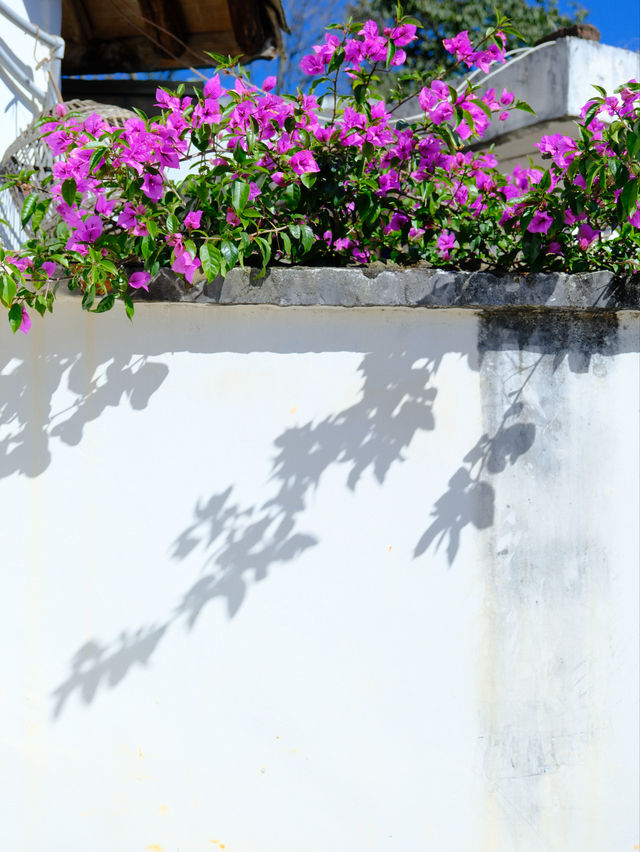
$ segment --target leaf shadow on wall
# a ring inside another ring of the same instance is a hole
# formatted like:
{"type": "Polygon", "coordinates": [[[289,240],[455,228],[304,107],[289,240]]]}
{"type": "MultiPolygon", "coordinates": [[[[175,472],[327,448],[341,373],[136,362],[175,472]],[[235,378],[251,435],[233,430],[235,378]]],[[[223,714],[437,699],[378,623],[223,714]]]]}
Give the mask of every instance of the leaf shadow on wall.
{"type": "Polygon", "coordinates": [[[95,360],[89,361],[78,349],[65,352],[56,347],[56,354],[37,354],[32,358],[9,358],[0,372],[0,479],[18,473],[32,478],[44,473],[51,461],[50,444],[53,438],[73,447],[80,443],[85,425],[98,418],[108,407],[116,407],[126,402],[135,410],[143,410],[168,375],[168,367],[143,356],[105,352],[97,353],[95,360]],[[62,388],[71,401],[60,408],[55,407],[55,396],[62,388]]]}
{"type": "Polygon", "coordinates": [[[494,525],[495,491],[490,479],[516,463],[531,450],[537,437],[545,434],[549,419],[555,417],[558,400],[552,393],[557,371],[562,367],[576,374],[588,373],[593,356],[611,355],[618,352],[617,319],[614,313],[583,313],[580,319],[570,312],[531,312],[514,310],[507,312],[487,312],[482,316],[479,339],[479,365],[485,424],[488,428],[464,457],[463,461],[450,478],[447,491],[435,501],[430,513],[431,522],[416,544],[414,558],[420,557],[433,546],[436,552],[446,539],[447,564],[452,565],[458,553],[463,529],[469,526],[482,531],[494,525]]]}
{"type": "MultiPolygon", "coordinates": [[[[261,503],[246,505],[235,499],[232,485],[196,502],[190,523],[171,543],[171,557],[179,562],[199,560],[201,576],[184,592],[173,611],[149,625],[122,631],[117,639],[106,644],[92,637],[74,655],[68,677],[54,690],[54,716],[58,717],[74,692],[85,705],[94,701],[100,688],[115,688],[135,667],[145,667],[172,625],[181,624],[184,629],[191,630],[210,603],[217,599],[224,601],[229,619],[237,614],[251,586],[265,580],[275,565],[293,560],[318,543],[316,537],[299,528],[311,492],[319,487],[323,475],[333,464],[344,467],[346,486],[353,491],[367,470],[382,484],[393,465],[404,461],[404,452],[418,433],[436,428],[432,407],[438,391],[433,382],[444,354],[453,351],[472,360],[476,355],[461,348],[465,345],[448,331],[439,338],[425,339],[422,333],[408,341],[382,339],[379,351],[365,353],[358,369],[362,377],[359,401],[317,422],[310,422],[284,430],[274,441],[274,455],[269,483],[274,495],[261,503]]],[[[331,338],[335,350],[347,350],[354,345],[352,330],[343,340],[338,332],[331,338]]],[[[308,345],[311,351],[324,351],[329,336],[326,331],[308,345]]]]}
{"type": "Polygon", "coordinates": [[[270,481],[277,487],[276,495],[261,505],[244,508],[225,505],[231,490],[212,496],[207,504],[196,506],[193,523],[177,537],[173,551],[173,557],[181,561],[198,546],[204,554],[203,576],[188,590],[178,608],[191,628],[207,604],[218,597],[225,597],[230,618],[236,613],[245,596],[249,581],[259,582],[265,578],[272,563],[293,559],[317,542],[313,536],[295,531],[299,517],[306,507],[310,491],[318,489],[323,473],[334,464],[345,466],[347,488],[354,490],[365,471],[369,468],[377,481],[382,484],[392,464],[403,461],[403,453],[418,432],[435,429],[432,406],[438,390],[430,385],[443,353],[425,358],[422,347],[420,356],[417,351],[366,353],[359,368],[363,378],[360,401],[318,423],[308,423],[285,430],[274,442],[275,454],[270,481]]]}
{"type": "MultiPolygon", "coordinates": [[[[485,413],[486,429],[453,472],[447,491],[434,503],[428,524],[414,549],[417,557],[446,541],[449,564],[455,560],[464,528],[488,529],[494,522],[495,492],[491,480],[526,456],[539,436],[540,415],[525,394],[530,383],[542,374],[546,382],[565,362],[570,372],[586,372],[593,354],[612,354],[617,351],[616,324],[607,314],[589,319],[588,328],[577,326],[574,317],[542,315],[532,323],[514,313],[489,313],[482,319],[479,350],[469,351],[466,333],[457,338],[454,325],[439,337],[416,333],[399,339],[383,333],[375,352],[367,351],[360,363],[361,387],[358,401],[320,420],[285,429],[273,442],[274,455],[269,483],[274,491],[270,498],[256,503],[241,501],[230,484],[220,486],[196,503],[189,524],[169,542],[171,556],[176,562],[200,565],[200,575],[177,600],[175,607],[146,625],[121,630],[112,643],[90,638],[74,655],[68,677],[54,690],[55,715],[59,715],[74,693],[84,704],[92,704],[101,689],[116,688],[136,667],[146,667],[172,628],[191,630],[215,600],[224,602],[229,619],[236,617],[253,585],[264,581],[276,565],[290,562],[319,543],[315,536],[300,527],[311,495],[321,486],[324,473],[342,467],[346,486],[354,492],[366,472],[383,485],[390,470],[404,460],[404,452],[418,434],[436,429],[433,405],[438,393],[435,380],[445,353],[464,357],[495,396],[496,369],[507,370],[505,386],[485,413]]],[[[365,351],[366,335],[359,342],[348,324],[341,331],[338,318],[330,317],[331,333],[323,326],[296,349],[286,345],[282,327],[271,317],[269,330],[251,327],[251,340],[243,346],[238,330],[231,323],[205,351],[325,352],[330,339],[333,351],[365,351]]],[[[193,346],[178,340],[174,349],[193,346]]]]}

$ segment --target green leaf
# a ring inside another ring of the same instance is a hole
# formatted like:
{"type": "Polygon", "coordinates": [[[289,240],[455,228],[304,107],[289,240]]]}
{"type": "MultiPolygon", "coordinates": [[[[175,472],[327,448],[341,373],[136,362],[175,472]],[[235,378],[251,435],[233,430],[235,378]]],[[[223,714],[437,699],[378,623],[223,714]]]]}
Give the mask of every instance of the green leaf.
{"type": "Polygon", "coordinates": [[[582,122],[583,125],[588,126],[595,117],[599,110],[600,104],[596,102],[590,107],[585,116],[582,122]]]}
{"type": "Polygon", "coordinates": [[[542,245],[542,239],[540,234],[527,231],[523,234],[521,246],[526,261],[529,265],[533,265],[540,253],[542,245]]]}
{"type": "Polygon", "coordinates": [[[523,111],[527,112],[533,115],[536,115],[535,111],[528,103],[524,101],[518,100],[516,103],[514,108],[523,111]]]}
{"type": "Polygon", "coordinates": [[[62,183],[61,192],[64,200],[71,206],[74,204],[77,190],[76,180],[72,178],[68,178],[62,183]]]}
{"type": "Polygon", "coordinates": [[[241,213],[248,201],[250,192],[250,187],[248,183],[237,179],[233,184],[231,194],[232,204],[237,213],[241,213]]]}
{"type": "Polygon", "coordinates": [[[89,171],[92,172],[104,158],[108,148],[104,147],[97,147],[94,151],[90,159],[89,166],[89,171]]]}
{"type": "Polygon", "coordinates": [[[128,318],[132,321],[134,314],[135,310],[133,301],[131,297],[128,293],[124,293],[122,298],[125,306],[125,311],[128,318]]]}
{"type": "Polygon", "coordinates": [[[217,277],[220,272],[220,252],[213,246],[203,243],[200,248],[199,255],[202,265],[203,270],[208,282],[212,281],[217,277]]]}
{"type": "Polygon", "coordinates": [[[37,193],[30,193],[25,200],[23,204],[21,216],[21,221],[22,227],[25,227],[35,211],[38,201],[38,197],[37,193]]]}
{"type": "Polygon", "coordinates": [[[618,199],[617,204],[620,219],[627,219],[636,208],[639,191],[640,178],[636,178],[626,183],[618,199]]]}
{"type": "Polygon", "coordinates": [[[145,262],[149,259],[155,247],[155,242],[149,233],[143,237],[140,243],[140,247],[142,256],[145,262]]]}
{"type": "Polygon", "coordinates": [[[284,191],[284,197],[290,210],[295,210],[298,206],[300,200],[301,192],[300,187],[298,183],[292,183],[287,186],[284,191]]]}
{"type": "Polygon", "coordinates": [[[300,176],[301,183],[310,190],[315,183],[317,177],[316,173],[305,173],[300,176]]]}
{"type": "Polygon", "coordinates": [[[9,311],[8,316],[9,323],[13,333],[16,333],[20,327],[22,323],[22,306],[18,303],[14,303],[11,307],[9,311]]]}
{"type": "Polygon", "coordinates": [[[45,295],[39,292],[36,297],[33,306],[42,317],[46,313],[47,307],[47,301],[45,295]]]}
{"type": "Polygon", "coordinates": [[[221,244],[221,253],[225,261],[228,268],[230,269],[234,267],[238,261],[239,255],[238,249],[236,245],[227,240],[223,240],[221,244]]]}
{"type": "Polygon", "coordinates": [[[0,281],[0,300],[5,307],[10,307],[17,291],[17,283],[10,275],[4,274],[0,281]]]}
{"type": "Polygon", "coordinates": [[[385,64],[386,69],[389,69],[396,52],[396,47],[394,41],[391,39],[389,39],[387,47],[386,63],[385,64]]]}
{"type": "Polygon", "coordinates": [[[627,151],[630,157],[634,159],[637,159],[640,152],[640,131],[634,133],[630,132],[627,135],[627,151]]]}
{"type": "Polygon", "coordinates": [[[166,222],[167,229],[170,233],[174,233],[178,231],[180,226],[179,221],[176,215],[172,213],[167,217],[166,222]]]}
{"type": "Polygon", "coordinates": [[[339,69],[344,59],[344,50],[340,48],[337,48],[332,55],[327,69],[327,73],[331,74],[339,69]]]}
{"type": "Polygon", "coordinates": [[[309,251],[313,245],[315,241],[315,236],[313,230],[307,225],[301,225],[300,228],[303,247],[305,251],[309,251]]]}
{"type": "Polygon", "coordinates": [[[51,197],[37,203],[35,212],[32,221],[32,229],[37,232],[43,220],[47,213],[52,200],[51,197]]]}
{"type": "Polygon", "coordinates": [[[294,239],[300,239],[300,226],[296,224],[291,224],[288,228],[289,232],[294,239]]]}
{"type": "Polygon", "coordinates": [[[102,298],[96,307],[92,312],[99,313],[106,312],[112,308],[115,302],[115,295],[112,291],[102,298]]]}
{"type": "Polygon", "coordinates": [[[551,182],[551,174],[549,170],[546,170],[538,184],[540,190],[545,191],[550,188],[551,182]]]}
{"type": "Polygon", "coordinates": [[[270,241],[264,238],[260,237],[256,237],[255,242],[259,247],[261,252],[262,258],[262,275],[264,275],[267,266],[271,257],[271,245],[270,241]]]}
{"type": "Polygon", "coordinates": [[[82,308],[85,310],[90,310],[93,303],[95,299],[95,285],[91,284],[86,290],[82,298],[82,308]]]}
{"type": "Polygon", "coordinates": [[[284,251],[286,256],[291,256],[292,247],[290,238],[286,232],[283,231],[279,233],[279,237],[282,241],[284,251]]]}

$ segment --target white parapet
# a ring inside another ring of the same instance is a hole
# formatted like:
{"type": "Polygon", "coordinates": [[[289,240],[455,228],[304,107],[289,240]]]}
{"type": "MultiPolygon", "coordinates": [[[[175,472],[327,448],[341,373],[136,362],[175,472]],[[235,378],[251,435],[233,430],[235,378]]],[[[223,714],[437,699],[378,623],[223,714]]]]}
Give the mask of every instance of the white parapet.
{"type": "Polygon", "coordinates": [[[526,167],[530,155],[535,163],[542,163],[535,143],[545,134],[560,133],[577,137],[575,120],[586,102],[598,94],[592,86],[599,85],[609,93],[631,79],[640,79],[640,53],[575,37],[564,37],[538,46],[513,58],[503,66],[494,69],[483,88],[484,90],[493,87],[499,95],[505,88],[515,93],[517,98],[527,102],[535,111],[535,115],[521,111],[513,111],[505,122],[494,121],[484,137],[488,143],[495,143],[497,155],[507,171],[518,163],[526,167]]]}

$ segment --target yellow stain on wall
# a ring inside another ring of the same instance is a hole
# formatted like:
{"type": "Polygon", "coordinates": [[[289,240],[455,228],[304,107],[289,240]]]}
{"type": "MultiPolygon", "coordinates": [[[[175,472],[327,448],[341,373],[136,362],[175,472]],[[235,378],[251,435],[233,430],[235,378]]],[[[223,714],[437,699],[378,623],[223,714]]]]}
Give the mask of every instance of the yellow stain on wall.
{"type": "Polygon", "coordinates": [[[163,852],[163,848],[161,845],[157,844],[152,844],[145,847],[147,851],[148,852],[163,852]]]}
{"type": "Polygon", "coordinates": [[[217,846],[221,849],[225,849],[225,844],[224,844],[219,841],[215,839],[209,839],[210,843],[217,846]]]}
{"type": "Polygon", "coordinates": [[[295,414],[297,410],[297,406],[293,406],[290,410],[290,414],[295,414]]]}
{"type": "Polygon", "coordinates": [[[160,814],[165,815],[167,814],[169,809],[168,806],[164,805],[159,806],[159,810],[160,814]]]}

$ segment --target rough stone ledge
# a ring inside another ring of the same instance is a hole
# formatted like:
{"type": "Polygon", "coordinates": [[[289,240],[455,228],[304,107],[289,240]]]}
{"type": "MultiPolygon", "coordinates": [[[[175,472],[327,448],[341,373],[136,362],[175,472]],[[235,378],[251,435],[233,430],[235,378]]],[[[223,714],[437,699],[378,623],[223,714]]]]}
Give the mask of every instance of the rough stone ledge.
{"type": "Polygon", "coordinates": [[[203,281],[190,286],[169,270],[163,268],[151,283],[149,295],[140,290],[136,296],[140,301],[189,302],[222,305],[272,305],[276,306],[399,307],[496,309],[529,307],[543,309],[607,311],[640,309],[640,276],[622,281],[606,271],[572,275],[561,273],[516,274],[500,276],[484,272],[459,272],[425,269],[397,269],[376,264],[363,268],[271,268],[262,279],[254,269],[233,269],[225,279],[218,278],[210,284],[203,281]]]}

